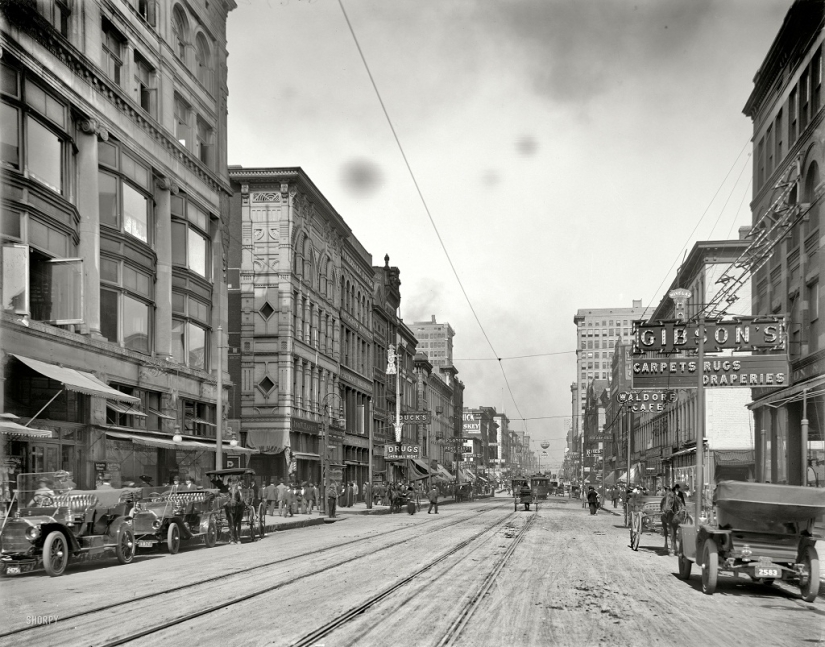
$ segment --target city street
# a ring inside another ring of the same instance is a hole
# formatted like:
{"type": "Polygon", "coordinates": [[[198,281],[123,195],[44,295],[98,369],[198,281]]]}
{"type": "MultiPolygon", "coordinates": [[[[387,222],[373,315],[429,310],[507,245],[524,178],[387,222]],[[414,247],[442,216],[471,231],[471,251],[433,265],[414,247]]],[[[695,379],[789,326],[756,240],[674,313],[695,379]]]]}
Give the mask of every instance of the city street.
{"type": "Polygon", "coordinates": [[[665,554],[660,536],[644,535],[638,552],[630,551],[622,517],[608,510],[591,517],[578,500],[551,497],[535,512],[513,511],[512,499],[501,493],[495,497],[441,507],[440,514],[348,515],[337,522],[269,534],[263,541],[214,548],[190,547],[173,556],[158,553],[141,555],[130,565],[71,566],[63,577],[49,578],[41,572],[0,581],[5,621],[0,636],[0,645],[48,645],[185,644],[196,640],[202,645],[313,645],[328,647],[348,645],[687,645],[825,645],[825,600],[804,604],[795,589],[721,577],[716,595],[703,595],[696,567],[688,583],[676,578],[676,559],[665,554]]]}

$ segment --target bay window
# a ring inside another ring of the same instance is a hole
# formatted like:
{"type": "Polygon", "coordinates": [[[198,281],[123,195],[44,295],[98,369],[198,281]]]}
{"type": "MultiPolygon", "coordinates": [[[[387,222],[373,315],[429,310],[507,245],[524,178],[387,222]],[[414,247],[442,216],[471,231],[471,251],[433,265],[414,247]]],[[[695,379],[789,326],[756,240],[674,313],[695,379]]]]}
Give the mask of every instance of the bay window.
{"type": "Polygon", "coordinates": [[[154,279],[147,273],[130,265],[124,261],[101,255],[100,270],[101,287],[100,294],[101,334],[109,340],[129,349],[147,354],[151,353],[152,347],[153,293],[154,279]]]}
{"type": "Polygon", "coordinates": [[[67,128],[67,111],[63,103],[26,78],[16,69],[6,64],[2,64],[2,78],[0,85],[4,100],[0,106],[0,159],[4,165],[20,171],[59,194],[65,193],[65,179],[67,128]]]}
{"type": "Polygon", "coordinates": [[[118,85],[121,85],[122,50],[125,39],[105,17],[102,18],[101,35],[102,55],[101,62],[101,66],[108,77],[118,85]]]}
{"type": "Polygon", "coordinates": [[[184,267],[204,278],[211,279],[211,260],[210,241],[208,233],[209,227],[209,216],[191,202],[179,195],[171,197],[172,228],[172,263],[177,266],[184,267]]]}
{"type": "Polygon", "coordinates": [[[108,142],[99,142],[99,162],[102,168],[99,172],[99,207],[101,224],[121,231],[147,244],[151,244],[150,236],[151,228],[151,213],[150,172],[148,168],[120,149],[118,143],[108,142]]]}
{"type": "Polygon", "coordinates": [[[172,354],[176,362],[195,369],[208,370],[209,366],[208,347],[209,334],[208,332],[211,315],[211,308],[209,304],[175,290],[173,294],[172,303],[173,316],[172,323],[172,354]]]}

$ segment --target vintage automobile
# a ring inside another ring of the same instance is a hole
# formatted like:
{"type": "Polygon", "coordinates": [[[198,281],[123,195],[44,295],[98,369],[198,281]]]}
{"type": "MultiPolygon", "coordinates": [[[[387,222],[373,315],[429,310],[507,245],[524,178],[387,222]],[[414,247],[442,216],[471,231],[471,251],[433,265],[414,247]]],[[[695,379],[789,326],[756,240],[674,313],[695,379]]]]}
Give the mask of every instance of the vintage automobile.
{"type": "Polygon", "coordinates": [[[90,490],[76,490],[67,472],[18,474],[16,490],[0,531],[0,575],[15,575],[35,570],[41,566],[49,576],[55,577],[63,574],[69,562],[78,563],[114,557],[122,564],[129,564],[134,558],[135,546],[131,516],[134,498],[139,491],[134,488],[90,490]]]}
{"type": "Polygon", "coordinates": [[[680,526],[676,539],[679,577],[689,579],[693,562],[701,568],[702,591],[709,595],[715,593],[719,574],[744,575],[767,586],[778,580],[798,584],[803,601],[813,602],[818,595],[820,584],[819,558],[815,546],[818,538],[815,534],[816,521],[825,513],[825,489],[796,486],[732,481],[721,481],[717,486],[714,498],[715,508],[715,522],[680,526]]]}
{"type": "Polygon", "coordinates": [[[156,488],[143,488],[140,499],[135,506],[133,525],[138,548],[166,548],[170,554],[175,554],[179,551],[182,541],[199,540],[208,548],[214,547],[217,541],[219,524],[217,489],[207,489],[185,490],[173,487],[163,492],[158,492],[156,488]]]}

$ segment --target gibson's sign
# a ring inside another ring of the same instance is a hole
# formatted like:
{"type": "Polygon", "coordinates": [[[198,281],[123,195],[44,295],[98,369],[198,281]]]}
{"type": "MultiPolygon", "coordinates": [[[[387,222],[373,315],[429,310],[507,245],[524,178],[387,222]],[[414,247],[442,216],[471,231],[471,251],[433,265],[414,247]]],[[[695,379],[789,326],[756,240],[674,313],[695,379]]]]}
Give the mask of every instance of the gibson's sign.
{"type": "MultiPolygon", "coordinates": [[[[703,363],[702,377],[703,385],[707,387],[738,387],[747,388],[770,387],[780,387],[788,385],[788,361],[786,355],[757,355],[706,359],[703,363]]],[[[688,359],[670,360],[666,358],[644,358],[635,360],[632,364],[632,384],[634,389],[661,389],[698,388],[697,361],[688,359]]]]}
{"type": "MultiPolygon", "coordinates": [[[[785,348],[785,321],[783,317],[749,317],[720,321],[706,321],[704,328],[704,346],[707,351],[735,350],[744,351],[758,349],[781,350],[785,348]]],[[[665,354],[698,349],[700,336],[699,324],[680,321],[663,321],[655,322],[633,321],[633,353],[637,355],[651,352],[665,354]]]]}

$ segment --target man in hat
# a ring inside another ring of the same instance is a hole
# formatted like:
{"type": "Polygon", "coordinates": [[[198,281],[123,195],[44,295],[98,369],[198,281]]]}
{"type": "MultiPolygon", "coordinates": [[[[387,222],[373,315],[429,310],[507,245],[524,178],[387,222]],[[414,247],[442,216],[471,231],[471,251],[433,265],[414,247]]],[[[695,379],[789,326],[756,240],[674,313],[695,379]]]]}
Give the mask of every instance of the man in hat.
{"type": "Polygon", "coordinates": [[[284,479],[280,478],[277,487],[276,485],[278,508],[279,506],[279,516],[286,516],[286,494],[289,488],[284,484],[284,479]]]}
{"type": "Polygon", "coordinates": [[[591,515],[595,515],[599,506],[599,494],[592,485],[588,487],[587,500],[591,515]]]}
{"type": "Polygon", "coordinates": [[[277,500],[278,496],[277,489],[273,478],[264,490],[264,498],[266,502],[266,508],[267,514],[271,515],[273,514],[273,510],[277,505],[277,500]]]}

